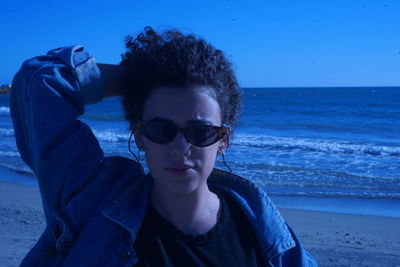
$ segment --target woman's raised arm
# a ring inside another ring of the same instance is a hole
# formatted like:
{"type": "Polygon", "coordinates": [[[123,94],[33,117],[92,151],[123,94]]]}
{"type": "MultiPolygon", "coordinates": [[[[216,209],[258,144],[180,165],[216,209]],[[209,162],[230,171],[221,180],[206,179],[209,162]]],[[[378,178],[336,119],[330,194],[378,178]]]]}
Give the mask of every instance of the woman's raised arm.
{"type": "MultiPolygon", "coordinates": [[[[10,99],[10,107],[15,133],[17,146],[22,158],[36,174],[38,180],[47,222],[53,219],[53,211],[60,209],[66,205],[71,199],[75,195],[94,179],[92,174],[101,164],[103,157],[103,153],[96,138],[89,127],[77,118],[84,113],[85,105],[98,102],[104,97],[106,88],[110,82],[110,71],[102,73],[92,57],[80,46],[73,46],[51,50],[45,55],[26,60],[13,80],[10,99]]],[[[106,94],[115,94],[112,90],[106,94]]]]}

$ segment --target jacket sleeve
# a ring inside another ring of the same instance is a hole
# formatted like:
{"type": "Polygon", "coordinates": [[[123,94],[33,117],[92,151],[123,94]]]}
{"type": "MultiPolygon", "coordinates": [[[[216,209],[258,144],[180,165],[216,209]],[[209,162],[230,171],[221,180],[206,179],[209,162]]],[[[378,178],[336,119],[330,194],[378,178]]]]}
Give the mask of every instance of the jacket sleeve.
{"type": "Polygon", "coordinates": [[[76,118],[83,114],[85,105],[95,103],[101,100],[104,94],[104,80],[93,58],[80,46],[72,46],[52,50],[45,55],[36,57],[25,61],[13,80],[10,96],[10,109],[13,122],[17,146],[22,159],[34,172],[38,179],[46,219],[48,224],[52,219],[52,212],[65,206],[71,198],[93,180],[92,174],[103,160],[103,153],[94,135],[88,126],[76,118]]]}
{"type": "Polygon", "coordinates": [[[273,267],[289,267],[293,266],[302,267],[317,267],[318,265],[314,258],[309,252],[305,250],[301,242],[291,227],[287,224],[286,224],[292,237],[295,242],[295,247],[292,248],[280,254],[273,258],[271,262],[273,267]]]}

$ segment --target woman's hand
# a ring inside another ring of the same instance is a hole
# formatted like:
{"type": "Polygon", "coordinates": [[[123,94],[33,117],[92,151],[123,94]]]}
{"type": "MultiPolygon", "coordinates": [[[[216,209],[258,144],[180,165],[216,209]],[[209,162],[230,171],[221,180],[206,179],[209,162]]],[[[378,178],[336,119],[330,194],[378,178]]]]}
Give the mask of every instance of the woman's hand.
{"type": "Polygon", "coordinates": [[[108,97],[119,96],[121,95],[120,91],[120,87],[121,88],[125,85],[130,73],[127,67],[122,65],[106,64],[98,63],[97,65],[105,79],[106,85],[105,91],[105,95],[103,96],[108,97]]]}

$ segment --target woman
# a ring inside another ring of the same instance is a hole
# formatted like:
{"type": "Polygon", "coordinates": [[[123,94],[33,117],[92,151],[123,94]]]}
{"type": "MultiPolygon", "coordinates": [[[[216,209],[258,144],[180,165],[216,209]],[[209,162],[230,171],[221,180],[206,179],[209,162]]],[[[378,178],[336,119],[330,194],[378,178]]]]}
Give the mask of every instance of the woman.
{"type": "Polygon", "coordinates": [[[147,26],[144,31],[135,38],[127,38],[127,51],[120,65],[98,64],[79,46],[61,48],[50,51],[47,55],[27,60],[14,78],[11,94],[11,111],[18,148],[22,158],[35,172],[38,178],[47,223],[47,227],[37,243],[23,260],[22,266],[292,266],[316,266],[315,260],[303,248],[300,242],[262,190],[251,182],[232,173],[214,169],[217,154],[224,155],[238,117],[240,105],[240,90],[230,64],[222,53],[201,39],[175,31],[169,31],[159,34],[147,26]],[[84,105],[98,102],[105,96],[122,96],[125,113],[139,150],[145,155],[150,172],[145,176],[140,163],[121,157],[105,157],[89,127],[76,118],[84,113],[84,105]]]}

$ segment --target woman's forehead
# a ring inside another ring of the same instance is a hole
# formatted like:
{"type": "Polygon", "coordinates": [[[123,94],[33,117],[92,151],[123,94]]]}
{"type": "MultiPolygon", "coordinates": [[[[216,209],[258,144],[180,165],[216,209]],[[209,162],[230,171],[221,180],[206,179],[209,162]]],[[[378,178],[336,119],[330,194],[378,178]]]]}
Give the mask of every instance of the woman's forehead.
{"type": "Polygon", "coordinates": [[[155,90],[149,98],[145,101],[143,113],[143,120],[148,120],[157,117],[173,121],[179,124],[186,124],[190,121],[208,121],[214,124],[221,124],[221,110],[216,100],[207,93],[207,91],[200,88],[190,88],[186,89],[174,88],[161,88],[155,90]]]}

